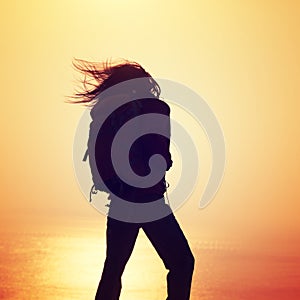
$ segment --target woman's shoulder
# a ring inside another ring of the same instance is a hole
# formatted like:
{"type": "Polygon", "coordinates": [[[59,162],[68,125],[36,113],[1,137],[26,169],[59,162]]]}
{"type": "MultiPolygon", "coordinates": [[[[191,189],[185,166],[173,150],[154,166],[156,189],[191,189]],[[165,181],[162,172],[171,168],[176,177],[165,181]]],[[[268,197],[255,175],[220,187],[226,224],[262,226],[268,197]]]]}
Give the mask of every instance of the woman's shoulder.
{"type": "Polygon", "coordinates": [[[169,115],[170,113],[170,108],[168,104],[164,101],[158,98],[148,98],[144,99],[138,100],[141,101],[141,105],[145,113],[158,113],[166,115],[169,115]]]}
{"type": "Polygon", "coordinates": [[[166,115],[170,115],[170,107],[166,102],[161,99],[157,98],[144,98],[142,99],[138,99],[126,102],[120,105],[116,105],[116,103],[108,102],[100,102],[95,105],[92,109],[90,113],[93,120],[97,120],[102,116],[107,114],[107,112],[111,112],[108,115],[122,119],[127,116],[129,117],[133,117],[140,114],[151,113],[157,113],[166,115]]]}

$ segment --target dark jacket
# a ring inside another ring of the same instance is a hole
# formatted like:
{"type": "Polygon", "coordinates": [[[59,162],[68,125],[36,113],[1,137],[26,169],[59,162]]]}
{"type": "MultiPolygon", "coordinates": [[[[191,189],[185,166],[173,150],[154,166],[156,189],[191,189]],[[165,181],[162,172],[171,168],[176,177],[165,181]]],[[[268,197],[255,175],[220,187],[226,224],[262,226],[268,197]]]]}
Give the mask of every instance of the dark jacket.
{"type": "MultiPolygon", "coordinates": [[[[96,189],[114,194],[128,201],[137,202],[145,202],[149,201],[149,195],[153,195],[151,199],[155,200],[161,198],[166,189],[165,180],[164,176],[155,184],[149,187],[143,188],[133,186],[123,181],[118,175],[112,163],[111,154],[112,144],[115,136],[126,122],[136,117],[152,113],[165,116],[155,127],[161,131],[163,135],[152,133],[143,135],[136,140],[131,146],[129,153],[129,158],[124,152],[124,161],[128,160],[133,171],[142,178],[150,173],[149,162],[150,157],[154,154],[161,154],[165,160],[167,166],[166,170],[169,170],[172,165],[171,155],[169,151],[170,141],[170,108],[166,103],[156,98],[148,98],[131,101],[122,105],[115,110],[106,118],[103,107],[111,104],[107,101],[106,103],[99,101],[93,108],[91,112],[92,121],[90,127],[90,132],[88,145],[89,159],[93,179],[96,189]]],[[[136,127],[132,130],[137,130],[140,126],[144,128],[148,127],[147,121],[142,116],[136,124],[136,127]]],[[[126,135],[121,137],[126,144],[126,135]]],[[[114,98],[109,101],[116,101],[114,98]]],[[[122,148],[122,139],[120,144],[122,148]]]]}

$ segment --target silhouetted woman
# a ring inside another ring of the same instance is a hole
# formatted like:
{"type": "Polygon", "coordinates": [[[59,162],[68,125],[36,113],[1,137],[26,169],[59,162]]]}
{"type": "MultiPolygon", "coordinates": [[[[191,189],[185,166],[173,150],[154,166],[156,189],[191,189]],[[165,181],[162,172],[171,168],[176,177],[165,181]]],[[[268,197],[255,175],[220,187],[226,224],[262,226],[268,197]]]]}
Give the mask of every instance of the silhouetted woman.
{"type": "Polygon", "coordinates": [[[107,63],[93,63],[77,60],[74,65],[81,72],[85,75],[84,84],[84,91],[75,95],[75,103],[83,103],[91,107],[91,121],[88,145],[89,161],[95,189],[107,192],[111,201],[107,221],[106,239],[107,245],[105,262],[101,278],[95,298],[97,300],[119,300],[121,289],[121,277],[127,262],[132,252],[140,227],[144,231],[168,270],[167,280],[168,300],[188,300],[190,296],[190,290],[194,265],[194,259],[187,241],[168,204],[165,203],[164,194],[166,190],[165,173],[172,165],[171,155],[169,151],[170,139],[170,107],[160,99],[160,88],[155,80],[138,63],[126,61],[117,64],[107,63]],[[97,83],[92,83],[87,79],[91,79],[97,83]]]}

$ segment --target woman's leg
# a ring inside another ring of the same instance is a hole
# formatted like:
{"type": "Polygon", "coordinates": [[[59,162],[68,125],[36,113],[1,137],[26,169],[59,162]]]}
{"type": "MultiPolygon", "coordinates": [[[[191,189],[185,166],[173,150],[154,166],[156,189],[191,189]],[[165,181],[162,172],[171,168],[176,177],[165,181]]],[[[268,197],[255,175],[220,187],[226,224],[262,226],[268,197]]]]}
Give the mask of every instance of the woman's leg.
{"type": "Polygon", "coordinates": [[[168,296],[167,300],[188,300],[190,297],[190,292],[192,277],[194,266],[194,258],[187,241],[180,227],[173,214],[172,214],[162,219],[144,224],[142,227],[145,233],[151,242],[164,263],[165,267],[170,271],[167,276],[168,292],[168,296]]]}
{"type": "Polygon", "coordinates": [[[127,262],[132,252],[138,234],[139,228],[136,224],[133,224],[119,221],[108,217],[107,222],[106,236],[107,242],[106,258],[102,275],[98,288],[96,295],[95,300],[118,300],[120,295],[121,289],[121,277],[127,262]]]}

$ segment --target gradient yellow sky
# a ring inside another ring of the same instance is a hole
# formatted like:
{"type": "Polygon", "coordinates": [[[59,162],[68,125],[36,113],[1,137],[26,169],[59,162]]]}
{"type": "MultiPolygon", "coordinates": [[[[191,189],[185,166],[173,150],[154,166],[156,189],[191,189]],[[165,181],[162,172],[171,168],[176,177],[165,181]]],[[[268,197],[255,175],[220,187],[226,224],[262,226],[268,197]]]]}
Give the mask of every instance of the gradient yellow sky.
{"type": "Polygon", "coordinates": [[[295,1],[129,1],[74,0],[34,1],[4,1],[0,5],[2,114],[1,121],[1,168],[2,174],[1,221],[2,229],[21,228],[28,225],[39,227],[57,222],[71,222],[78,219],[104,219],[86,203],[77,185],[72,166],[72,148],[74,133],[83,108],[64,104],[65,96],[73,93],[77,76],[71,66],[73,57],[96,61],[121,57],[138,61],[154,76],[184,83],[204,97],[216,114],[223,128],[226,140],[227,160],[224,181],[213,203],[203,210],[197,210],[197,204],[205,183],[201,181],[193,197],[178,213],[179,220],[194,231],[235,232],[236,228],[258,232],[286,234],[290,232],[299,232],[300,226],[298,219],[300,194],[298,173],[300,165],[299,117],[300,75],[299,69],[300,37],[299,4],[295,1]]]}

